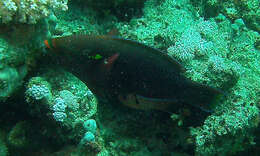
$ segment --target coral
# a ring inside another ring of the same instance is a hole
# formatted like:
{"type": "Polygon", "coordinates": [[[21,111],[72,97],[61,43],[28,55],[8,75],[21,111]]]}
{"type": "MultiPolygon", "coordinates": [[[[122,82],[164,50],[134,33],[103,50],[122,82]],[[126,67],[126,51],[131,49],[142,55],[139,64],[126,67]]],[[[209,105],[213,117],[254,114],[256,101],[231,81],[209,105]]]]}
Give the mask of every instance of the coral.
{"type": "Polygon", "coordinates": [[[12,24],[12,26],[6,25],[0,25],[0,69],[1,73],[0,84],[1,92],[0,99],[1,101],[7,99],[7,97],[12,96],[15,91],[19,89],[22,84],[24,79],[28,72],[35,64],[35,55],[39,56],[38,50],[41,48],[43,38],[47,36],[48,30],[47,22],[42,21],[37,25],[30,26],[26,25],[18,25],[12,24]]]}
{"type": "Polygon", "coordinates": [[[221,105],[217,113],[211,116],[207,119],[202,127],[198,128],[191,133],[196,137],[197,152],[203,155],[213,155],[220,152],[224,155],[229,155],[234,154],[238,151],[244,150],[250,146],[254,145],[252,133],[250,132],[258,126],[259,110],[254,104],[256,103],[257,99],[254,98],[255,94],[254,91],[255,87],[259,89],[259,84],[254,83],[249,85],[249,82],[255,79],[258,79],[255,74],[250,74],[250,76],[243,77],[239,80],[237,85],[232,89],[232,91],[228,97],[228,100],[221,105]]]}
{"type": "Polygon", "coordinates": [[[50,95],[50,91],[49,88],[45,87],[47,86],[41,85],[32,85],[32,87],[30,88],[28,88],[27,92],[28,96],[29,96],[34,99],[37,100],[39,100],[45,97],[50,95]]]}
{"type": "MultiPolygon", "coordinates": [[[[253,129],[254,129],[258,126],[259,110],[254,104],[255,99],[249,94],[253,92],[251,87],[260,87],[255,84],[251,85],[249,90],[245,90],[245,85],[249,85],[248,82],[248,78],[243,78],[237,83],[239,83],[233,90],[233,96],[232,94],[227,98],[230,99],[221,105],[221,111],[207,118],[203,126],[199,128],[192,129],[191,133],[195,136],[196,140],[196,151],[202,155],[214,155],[221,152],[221,155],[230,155],[234,154],[239,151],[246,150],[250,146],[254,146],[254,138],[252,134],[253,129]]],[[[251,78],[255,79],[256,77],[251,78]]]]}
{"type": "Polygon", "coordinates": [[[65,110],[67,106],[65,103],[65,101],[61,98],[56,98],[54,101],[54,105],[52,109],[53,111],[58,112],[65,112],[65,110]]]}
{"type": "Polygon", "coordinates": [[[55,98],[54,100],[54,104],[52,110],[54,111],[53,115],[55,120],[63,122],[66,117],[67,117],[66,113],[66,109],[68,106],[68,111],[77,111],[79,108],[79,102],[78,104],[77,99],[70,91],[66,90],[63,90],[59,92],[59,97],[55,98]]]}
{"type": "Polygon", "coordinates": [[[30,100],[32,97],[30,93],[32,86],[44,86],[48,91],[47,101],[42,101],[40,105],[45,105],[45,108],[54,112],[64,112],[68,117],[70,121],[67,121],[71,124],[70,122],[74,122],[78,120],[83,122],[84,119],[87,120],[96,113],[96,100],[94,96],[88,88],[79,80],[71,74],[66,72],[59,69],[57,71],[49,69],[51,70],[45,72],[44,74],[39,77],[35,77],[31,78],[27,86],[26,96],[28,100],[29,104],[32,100],[30,100]]]}
{"type": "Polygon", "coordinates": [[[90,131],[91,133],[96,134],[97,126],[96,121],[93,119],[88,119],[90,120],[86,120],[83,124],[83,127],[87,130],[85,131],[90,131]]]}
{"type": "MultiPolygon", "coordinates": [[[[252,130],[257,127],[259,110],[256,106],[257,100],[256,98],[259,91],[259,84],[251,82],[259,82],[259,71],[255,68],[259,67],[259,61],[256,63],[260,56],[254,46],[258,34],[246,28],[242,19],[236,20],[234,24],[231,25],[228,20],[224,18],[218,24],[213,21],[204,21],[207,23],[209,22],[213,24],[214,33],[200,33],[207,41],[212,43],[212,49],[202,55],[201,53],[197,54],[198,50],[192,50],[189,54],[194,54],[193,59],[185,60],[181,56],[174,54],[179,52],[178,42],[185,42],[190,40],[190,38],[181,38],[174,47],[168,49],[170,55],[173,55],[183,62],[188,69],[186,74],[194,80],[201,82],[207,82],[225,90],[229,90],[226,100],[221,102],[217,108],[215,113],[207,118],[202,127],[194,129],[190,133],[196,137],[196,152],[200,155],[216,155],[217,153],[220,155],[231,155],[246,149],[255,144],[253,142],[252,130]]],[[[190,45],[181,44],[187,49],[190,45]]],[[[195,27],[200,27],[198,23],[195,27]]],[[[206,25],[203,29],[210,26],[206,25]]],[[[195,28],[197,29],[197,31],[202,29],[195,28]]]]}
{"type": "Polygon", "coordinates": [[[3,156],[7,156],[8,155],[8,151],[7,147],[4,142],[0,139],[0,155],[3,156]]]}
{"type": "MultiPolygon", "coordinates": [[[[77,7],[83,8],[85,9],[86,7],[94,9],[97,13],[102,15],[103,16],[110,16],[108,19],[115,19],[115,15],[119,20],[130,20],[133,16],[137,16],[141,14],[141,10],[143,6],[143,5],[146,0],[110,0],[108,4],[106,0],[74,0],[74,4],[76,1],[80,6],[77,7]]],[[[108,20],[107,19],[103,19],[106,20],[108,20]]]]}
{"type": "Polygon", "coordinates": [[[8,156],[10,154],[9,151],[8,147],[6,143],[6,139],[7,131],[3,129],[5,128],[1,127],[0,130],[0,155],[3,156],[8,156]]]}
{"type": "Polygon", "coordinates": [[[82,143],[82,145],[87,143],[88,142],[95,142],[95,135],[91,132],[86,132],[80,143],[81,145],[82,143]]]}
{"type": "Polygon", "coordinates": [[[29,143],[28,136],[29,136],[28,132],[28,128],[29,124],[25,121],[20,121],[22,122],[18,122],[11,130],[8,135],[7,140],[8,144],[13,147],[18,148],[23,148],[28,145],[29,145],[29,143]]]}
{"type": "Polygon", "coordinates": [[[64,100],[65,104],[69,107],[67,108],[73,111],[75,111],[79,109],[79,103],[77,101],[77,97],[73,95],[70,91],[66,90],[63,90],[59,92],[59,97],[64,100]]]}
{"type": "Polygon", "coordinates": [[[86,131],[83,126],[84,121],[86,121],[91,118],[93,118],[97,111],[97,101],[92,93],[86,86],[86,85],[73,75],[67,72],[60,69],[54,69],[46,68],[36,77],[31,78],[27,84],[26,98],[29,106],[29,111],[32,116],[36,116],[40,118],[45,118],[51,123],[56,126],[56,128],[60,130],[58,135],[63,137],[61,140],[75,139],[76,142],[80,142],[80,140],[83,136],[86,131]],[[31,91],[33,86],[45,86],[44,88],[49,91],[46,92],[48,96],[44,96],[41,100],[37,100],[31,96],[31,91]],[[63,131],[66,131],[67,129],[66,135],[62,135],[63,131]]]}
{"type": "Polygon", "coordinates": [[[43,100],[49,102],[50,102],[52,98],[51,87],[49,83],[40,77],[33,77],[33,79],[32,77],[27,85],[26,96],[27,103],[28,102],[40,100],[43,100]]]}
{"type": "Polygon", "coordinates": [[[257,0],[247,0],[249,1],[243,0],[205,0],[199,1],[191,0],[193,4],[193,5],[197,7],[198,11],[203,17],[207,18],[211,17],[215,17],[220,13],[224,14],[227,17],[233,21],[237,19],[242,18],[245,22],[248,28],[250,28],[256,31],[260,32],[260,28],[259,19],[260,18],[259,11],[259,1],[257,0]]]}
{"type": "MultiPolygon", "coordinates": [[[[70,6],[70,11],[60,13],[59,16],[59,20],[57,20],[57,24],[54,30],[52,30],[52,34],[55,35],[60,36],[76,34],[96,34],[103,33],[105,32],[103,27],[102,26],[98,24],[99,20],[97,13],[92,9],[91,8],[85,9],[77,9],[80,7],[72,4],[70,6]],[[75,22],[70,22],[73,21],[75,22]]],[[[79,6],[82,6],[81,2],[79,6]]]]}
{"type": "Polygon", "coordinates": [[[132,39],[151,46],[158,48],[163,49],[167,48],[175,42],[176,40],[182,33],[184,31],[193,25],[193,13],[189,11],[191,6],[187,0],[181,1],[180,0],[176,1],[168,0],[159,2],[155,0],[150,0],[145,2],[145,6],[143,10],[144,14],[141,18],[133,18],[129,23],[123,22],[116,24],[118,29],[120,33],[123,37],[132,39]],[[181,7],[183,9],[178,9],[181,7]]]}
{"type": "Polygon", "coordinates": [[[212,51],[213,47],[213,43],[209,41],[209,42],[202,38],[199,32],[190,28],[183,33],[181,37],[175,44],[175,45],[169,48],[168,49],[169,55],[179,59],[183,61],[190,60],[192,60],[195,56],[198,57],[205,55],[211,51],[212,51]]]}
{"type": "Polygon", "coordinates": [[[22,80],[25,76],[27,73],[27,71],[26,66],[23,66],[18,69],[18,70],[14,68],[10,67],[7,67],[0,70],[0,100],[3,100],[10,96],[17,88],[21,86],[22,80]]]}
{"type": "Polygon", "coordinates": [[[40,19],[46,17],[50,15],[52,11],[63,10],[65,10],[64,11],[68,9],[67,4],[67,0],[17,0],[2,0],[0,3],[0,18],[2,23],[8,23],[12,21],[22,23],[34,24],[40,19]]]}
{"type": "Polygon", "coordinates": [[[67,117],[66,113],[62,112],[54,112],[53,115],[54,119],[59,122],[63,122],[67,117]]]}
{"type": "MultiPolygon", "coordinates": [[[[204,23],[213,22],[214,33],[205,32],[196,34],[204,38],[204,42],[198,42],[201,43],[211,42],[211,50],[205,51],[202,45],[197,50],[193,48],[197,43],[187,44],[178,44],[181,43],[190,42],[191,39],[196,39],[196,37],[181,37],[174,46],[169,48],[168,52],[182,61],[187,68],[187,76],[201,83],[206,82],[211,85],[220,87],[224,90],[229,90],[228,96],[226,96],[226,100],[219,102],[219,105],[216,110],[216,114],[209,116],[201,127],[191,131],[191,133],[196,139],[196,152],[200,155],[214,155],[218,153],[222,155],[231,155],[248,148],[254,144],[253,141],[252,131],[257,125],[257,120],[259,111],[256,105],[256,94],[259,90],[259,84],[249,82],[258,81],[259,73],[256,68],[260,65],[256,61],[260,57],[254,46],[257,36],[255,33],[246,29],[241,20],[235,22],[236,26],[234,31],[234,24],[233,26],[226,20],[225,20],[217,24],[213,21],[205,21],[204,23]],[[191,55],[192,59],[186,59],[183,55],[187,56],[191,55]],[[188,54],[179,52],[185,49],[188,54]],[[183,47],[178,47],[180,45],[183,47]]],[[[199,24],[195,25],[195,32],[200,30],[201,20],[199,24]]],[[[209,26],[206,25],[203,29],[209,26]]]]}
{"type": "Polygon", "coordinates": [[[183,32],[182,36],[178,39],[174,46],[168,47],[168,54],[173,57],[181,61],[186,68],[187,68],[186,75],[192,79],[201,83],[206,83],[209,85],[225,89],[231,88],[237,81],[239,76],[243,70],[241,69],[241,65],[236,61],[227,59],[227,54],[231,52],[228,49],[228,44],[227,38],[231,38],[231,34],[227,32],[225,33],[219,33],[219,27],[215,21],[211,20],[207,21],[201,18],[197,21],[194,21],[194,25],[189,28],[183,32]]]}

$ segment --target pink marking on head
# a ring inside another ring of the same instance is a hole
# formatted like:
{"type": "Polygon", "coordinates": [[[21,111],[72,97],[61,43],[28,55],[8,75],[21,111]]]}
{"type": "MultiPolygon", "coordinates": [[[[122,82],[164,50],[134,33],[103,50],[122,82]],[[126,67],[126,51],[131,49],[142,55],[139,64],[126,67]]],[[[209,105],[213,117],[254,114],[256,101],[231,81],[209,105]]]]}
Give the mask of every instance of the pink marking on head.
{"type": "Polygon", "coordinates": [[[115,60],[119,57],[119,53],[117,53],[111,56],[107,59],[107,64],[110,65],[108,64],[113,64],[115,60]]]}
{"type": "Polygon", "coordinates": [[[104,67],[106,71],[110,71],[115,61],[119,56],[119,53],[115,53],[115,54],[104,60],[104,62],[103,67],[104,67]]]}

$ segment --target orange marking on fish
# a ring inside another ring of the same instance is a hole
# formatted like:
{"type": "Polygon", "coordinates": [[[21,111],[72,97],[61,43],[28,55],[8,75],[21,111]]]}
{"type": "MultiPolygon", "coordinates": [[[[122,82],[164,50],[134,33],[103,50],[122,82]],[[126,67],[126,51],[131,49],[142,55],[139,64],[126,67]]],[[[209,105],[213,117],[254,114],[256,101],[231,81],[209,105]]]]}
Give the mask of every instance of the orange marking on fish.
{"type": "Polygon", "coordinates": [[[51,48],[48,42],[48,40],[44,40],[44,43],[46,47],[50,49],[51,48]]]}

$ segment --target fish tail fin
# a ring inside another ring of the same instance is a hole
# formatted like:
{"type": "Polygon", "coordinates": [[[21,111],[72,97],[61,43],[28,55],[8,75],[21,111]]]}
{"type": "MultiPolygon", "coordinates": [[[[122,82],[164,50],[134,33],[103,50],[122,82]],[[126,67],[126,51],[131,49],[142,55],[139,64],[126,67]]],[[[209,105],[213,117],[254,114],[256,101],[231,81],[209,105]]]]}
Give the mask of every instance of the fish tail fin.
{"type": "Polygon", "coordinates": [[[193,83],[193,86],[188,88],[185,97],[188,97],[184,100],[186,101],[191,105],[200,109],[206,112],[213,112],[215,105],[221,98],[224,94],[223,92],[215,88],[210,87],[198,84],[193,83]]]}
{"type": "MultiPolygon", "coordinates": [[[[214,112],[214,108],[216,105],[225,95],[224,93],[217,89],[193,83],[195,84],[193,85],[185,88],[185,91],[182,96],[183,96],[183,109],[179,109],[179,113],[185,119],[183,123],[184,125],[182,126],[187,126],[187,127],[191,126],[195,126],[202,125],[206,118],[214,112]]],[[[172,106],[168,109],[170,113],[172,110],[176,110],[174,105],[170,105],[172,106]]]]}

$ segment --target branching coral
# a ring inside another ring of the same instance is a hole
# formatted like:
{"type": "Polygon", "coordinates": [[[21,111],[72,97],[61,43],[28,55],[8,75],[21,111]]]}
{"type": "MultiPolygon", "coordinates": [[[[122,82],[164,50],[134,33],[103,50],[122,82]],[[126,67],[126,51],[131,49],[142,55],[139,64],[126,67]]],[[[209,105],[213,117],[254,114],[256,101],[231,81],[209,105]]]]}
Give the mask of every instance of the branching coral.
{"type": "Polygon", "coordinates": [[[67,4],[67,0],[4,0],[0,1],[0,19],[2,23],[7,23],[13,21],[21,23],[25,23],[34,24],[41,18],[49,16],[52,11],[60,10],[64,10],[64,11],[68,9],[67,4]]]}

